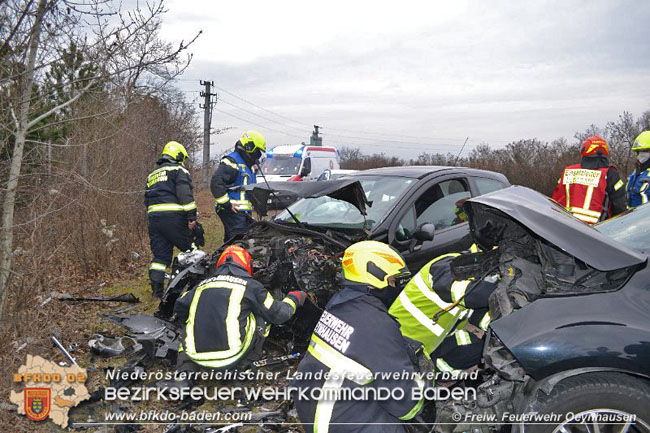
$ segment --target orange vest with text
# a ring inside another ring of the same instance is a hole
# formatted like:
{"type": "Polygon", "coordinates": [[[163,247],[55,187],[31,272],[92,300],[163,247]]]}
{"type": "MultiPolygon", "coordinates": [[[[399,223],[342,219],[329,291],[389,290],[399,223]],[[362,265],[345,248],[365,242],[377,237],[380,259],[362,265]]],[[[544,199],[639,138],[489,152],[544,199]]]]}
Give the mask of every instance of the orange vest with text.
{"type": "Polygon", "coordinates": [[[580,164],[574,164],[565,168],[556,188],[553,193],[552,198],[562,205],[576,217],[589,224],[593,224],[599,221],[603,212],[606,195],[607,181],[607,174],[609,167],[594,169],[588,169],[582,168],[580,164]]]}

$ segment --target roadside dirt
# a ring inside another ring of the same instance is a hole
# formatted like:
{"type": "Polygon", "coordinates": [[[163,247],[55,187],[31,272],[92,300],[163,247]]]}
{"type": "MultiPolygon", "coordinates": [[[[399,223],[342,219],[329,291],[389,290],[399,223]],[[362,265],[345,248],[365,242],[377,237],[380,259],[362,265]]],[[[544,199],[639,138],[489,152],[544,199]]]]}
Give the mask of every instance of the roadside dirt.
{"type": "MultiPolygon", "coordinates": [[[[37,355],[54,362],[67,362],[66,358],[52,343],[50,337],[55,335],[66,348],[73,348],[72,354],[80,366],[88,369],[89,380],[85,383],[90,393],[98,389],[104,380],[103,367],[124,364],[125,358],[103,359],[92,354],[88,347],[88,341],[97,333],[109,336],[115,335],[120,336],[125,333],[122,328],[99,317],[97,313],[108,312],[130,305],[137,305],[137,312],[153,313],[159,304],[152,298],[147,275],[147,269],[151,255],[149,249],[142,251],[135,251],[139,256],[121,270],[117,279],[99,275],[94,279],[70,278],[64,287],[51,287],[51,291],[81,296],[112,296],[131,292],[141,300],[139,304],[129,304],[113,302],[67,302],[52,298],[50,291],[44,292],[35,298],[31,307],[11,314],[0,328],[0,343],[3,349],[0,353],[0,369],[3,373],[0,384],[1,393],[0,426],[11,426],[11,432],[57,432],[63,430],[50,421],[36,422],[16,413],[15,407],[9,404],[10,390],[18,391],[22,388],[12,382],[13,375],[25,361],[27,354],[37,355]]],[[[213,199],[209,191],[201,191],[196,196],[200,220],[206,230],[206,242],[205,251],[213,251],[222,243],[223,229],[213,207],[213,199]]],[[[114,431],[113,426],[106,429],[91,428],[85,431],[114,431]]],[[[139,431],[163,431],[161,425],[139,431]]],[[[72,409],[72,415],[78,409],[72,409]]],[[[148,409],[143,405],[142,410],[148,409]]]]}

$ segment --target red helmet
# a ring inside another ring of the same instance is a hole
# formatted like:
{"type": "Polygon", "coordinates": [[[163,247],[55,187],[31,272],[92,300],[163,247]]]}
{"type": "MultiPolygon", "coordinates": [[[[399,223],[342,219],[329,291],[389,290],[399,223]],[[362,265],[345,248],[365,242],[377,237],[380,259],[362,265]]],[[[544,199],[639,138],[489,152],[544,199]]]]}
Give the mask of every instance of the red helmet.
{"type": "Polygon", "coordinates": [[[598,154],[600,152],[604,156],[608,156],[609,152],[608,146],[606,142],[602,137],[594,135],[586,139],[584,143],[581,146],[581,156],[589,156],[598,154]]]}
{"type": "Polygon", "coordinates": [[[250,254],[243,248],[237,245],[231,245],[226,248],[222,253],[218,261],[217,266],[218,267],[227,262],[231,262],[242,266],[252,277],[253,273],[253,260],[250,254]]]}

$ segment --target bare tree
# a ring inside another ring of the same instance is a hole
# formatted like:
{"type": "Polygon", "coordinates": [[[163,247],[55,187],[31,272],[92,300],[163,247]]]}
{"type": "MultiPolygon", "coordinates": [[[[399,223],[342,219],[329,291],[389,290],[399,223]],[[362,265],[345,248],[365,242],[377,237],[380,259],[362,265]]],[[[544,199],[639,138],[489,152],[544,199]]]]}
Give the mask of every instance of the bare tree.
{"type": "Polygon", "coordinates": [[[4,2],[0,19],[0,129],[1,144],[10,156],[2,210],[2,227],[0,235],[0,319],[3,315],[7,290],[12,272],[12,262],[17,194],[27,142],[36,143],[29,135],[48,126],[59,128],[67,122],[79,121],[79,116],[68,110],[100,83],[121,92],[123,99],[122,109],[126,109],[134,91],[140,86],[155,92],[184,70],[192,57],[180,57],[198,34],[187,44],[181,42],[176,48],[160,40],[159,35],[161,17],[165,12],[162,0],[146,3],[145,7],[126,12],[115,10],[113,2],[106,0],[93,0],[84,3],[68,0],[13,0],[4,2]],[[85,69],[94,73],[79,74],[75,71],[67,76],[61,76],[53,91],[45,86],[47,74],[73,44],[85,60],[77,67],[86,67],[90,61],[98,67],[85,69]]]}
{"type": "Polygon", "coordinates": [[[633,169],[632,144],[637,135],[643,130],[640,127],[640,122],[635,121],[633,115],[626,111],[619,116],[616,122],[607,122],[606,128],[608,139],[608,143],[610,148],[611,160],[623,174],[627,174],[633,169]]]}

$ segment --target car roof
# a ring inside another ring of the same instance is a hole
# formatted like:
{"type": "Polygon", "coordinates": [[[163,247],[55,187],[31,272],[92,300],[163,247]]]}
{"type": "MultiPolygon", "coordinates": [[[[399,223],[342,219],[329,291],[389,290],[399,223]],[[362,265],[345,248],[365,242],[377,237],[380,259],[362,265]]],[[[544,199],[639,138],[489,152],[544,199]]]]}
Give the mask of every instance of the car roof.
{"type": "Polygon", "coordinates": [[[397,176],[421,179],[429,175],[436,174],[440,174],[445,172],[454,173],[462,173],[468,175],[492,177],[493,178],[506,178],[503,175],[495,172],[463,167],[441,166],[396,166],[394,167],[387,167],[365,170],[349,174],[352,176],[372,175],[391,176],[397,176]]]}

